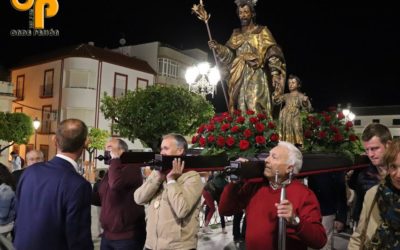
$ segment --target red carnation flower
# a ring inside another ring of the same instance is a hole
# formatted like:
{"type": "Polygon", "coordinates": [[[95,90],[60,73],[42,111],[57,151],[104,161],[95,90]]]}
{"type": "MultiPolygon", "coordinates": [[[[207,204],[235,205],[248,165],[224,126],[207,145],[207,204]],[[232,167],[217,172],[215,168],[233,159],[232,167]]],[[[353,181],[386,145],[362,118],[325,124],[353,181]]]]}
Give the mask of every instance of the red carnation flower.
{"type": "Polygon", "coordinates": [[[325,115],[327,116],[324,116],[324,118],[326,122],[330,122],[331,121],[331,117],[329,115],[325,115]]]}
{"type": "Polygon", "coordinates": [[[234,126],[229,130],[233,133],[237,133],[239,131],[239,127],[236,125],[234,126]]]}
{"type": "Polygon", "coordinates": [[[326,131],[320,131],[318,135],[318,136],[320,139],[324,139],[325,138],[327,134],[326,131]]]}
{"type": "Polygon", "coordinates": [[[247,110],[246,113],[248,115],[252,115],[256,113],[252,110],[247,110]]]}
{"type": "Polygon", "coordinates": [[[358,138],[356,135],[352,134],[350,135],[349,136],[349,140],[352,141],[356,141],[358,138]]]}
{"type": "Polygon", "coordinates": [[[236,122],[240,124],[243,124],[245,122],[245,118],[243,116],[239,116],[238,118],[237,116],[236,122]]]}
{"type": "Polygon", "coordinates": [[[250,123],[254,124],[258,122],[258,118],[256,117],[250,117],[249,119],[250,123]]]}
{"type": "Polygon", "coordinates": [[[229,116],[225,118],[226,121],[231,122],[233,121],[233,118],[230,116],[229,116]]]}
{"type": "Polygon", "coordinates": [[[229,130],[230,126],[230,124],[226,123],[224,123],[221,127],[221,131],[225,131],[229,130]]]}
{"type": "Polygon", "coordinates": [[[277,126],[272,122],[268,122],[268,128],[273,129],[277,126]]]}
{"type": "Polygon", "coordinates": [[[261,113],[259,113],[258,115],[257,113],[257,117],[259,120],[263,120],[267,118],[265,114],[261,113]]]}
{"type": "Polygon", "coordinates": [[[207,138],[207,140],[210,144],[211,143],[215,141],[215,137],[213,135],[209,135],[207,138]]]}
{"type": "Polygon", "coordinates": [[[204,132],[205,128],[205,124],[203,124],[198,128],[197,133],[199,133],[199,134],[204,132]]]}
{"type": "Polygon", "coordinates": [[[240,150],[244,151],[248,149],[250,145],[249,141],[245,140],[240,140],[239,146],[240,150]]]}
{"type": "Polygon", "coordinates": [[[206,145],[206,141],[204,137],[201,137],[199,140],[199,144],[202,148],[203,147],[206,145]]]}
{"type": "Polygon", "coordinates": [[[255,139],[257,144],[265,144],[266,142],[265,137],[263,136],[256,136],[256,138],[255,139]]]}
{"type": "Polygon", "coordinates": [[[207,130],[211,132],[212,131],[214,131],[215,127],[215,125],[213,124],[208,124],[207,126],[207,130]]]}
{"type": "Polygon", "coordinates": [[[228,145],[230,147],[234,145],[235,144],[235,140],[232,136],[228,136],[228,138],[226,140],[226,145],[228,145]]]}
{"type": "Polygon", "coordinates": [[[273,142],[277,142],[279,139],[279,135],[275,134],[272,134],[270,138],[271,141],[273,142]]]}
{"type": "Polygon", "coordinates": [[[238,116],[241,115],[241,110],[234,110],[234,115],[238,116]]]}
{"type": "Polygon", "coordinates": [[[255,126],[255,127],[258,133],[259,132],[260,133],[264,131],[265,127],[264,124],[260,123],[256,123],[255,126]]]}
{"type": "Polygon", "coordinates": [[[192,139],[192,144],[196,143],[198,139],[198,136],[193,136],[192,139]]]}
{"type": "Polygon", "coordinates": [[[353,125],[352,121],[347,121],[345,125],[347,128],[353,127],[353,125]]]}
{"type": "Polygon", "coordinates": [[[345,118],[344,114],[341,112],[339,112],[338,115],[338,119],[341,120],[345,118]]]}
{"type": "Polygon", "coordinates": [[[218,136],[217,141],[217,145],[220,147],[224,147],[225,143],[225,138],[222,136],[218,136]]]}
{"type": "Polygon", "coordinates": [[[212,122],[216,122],[219,123],[223,122],[224,118],[223,116],[217,116],[213,118],[212,121],[212,122]]]}
{"type": "Polygon", "coordinates": [[[245,129],[243,133],[243,135],[247,138],[249,138],[252,134],[251,130],[249,129],[245,129]]]}

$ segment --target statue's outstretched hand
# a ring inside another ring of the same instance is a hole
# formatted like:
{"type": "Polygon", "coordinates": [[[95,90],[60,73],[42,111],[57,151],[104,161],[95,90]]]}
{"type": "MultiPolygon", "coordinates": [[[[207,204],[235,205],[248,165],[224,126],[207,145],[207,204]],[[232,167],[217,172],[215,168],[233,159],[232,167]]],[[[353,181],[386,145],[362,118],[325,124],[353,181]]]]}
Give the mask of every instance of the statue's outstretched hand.
{"type": "Polygon", "coordinates": [[[212,40],[208,41],[209,48],[212,49],[217,49],[218,45],[218,44],[215,40],[212,40]]]}

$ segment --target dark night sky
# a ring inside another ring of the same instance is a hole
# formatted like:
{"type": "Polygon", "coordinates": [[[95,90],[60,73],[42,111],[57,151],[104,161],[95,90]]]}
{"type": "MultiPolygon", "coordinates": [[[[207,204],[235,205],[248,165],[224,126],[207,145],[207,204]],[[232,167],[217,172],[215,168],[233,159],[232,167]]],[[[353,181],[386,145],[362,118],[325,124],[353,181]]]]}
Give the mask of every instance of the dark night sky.
{"type": "MultiPolygon", "coordinates": [[[[288,72],[298,75],[303,81],[303,92],[310,96],[314,107],[319,110],[341,103],[351,102],[353,106],[386,105],[399,105],[400,94],[396,85],[400,82],[397,74],[400,55],[400,33],[398,8],[381,1],[368,4],[343,3],[336,1],[319,1],[313,0],[304,2],[258,0],[257,8],[257,23],[267,25],[282,48],[286,58],[288,72]]],[[[127,41],[127,45],[153,41],[160,41],[182,49],[187,49],[197,47],[208,51],[207,44],[208,37],[204,23],[191,14],[190,8],[198,0],[142,1],[132,1],[100,0],[96,1],[58,0],[60,7],[58,14],[53,18],[45,19],[45,29],[60,29],[60,37],[11,37],[9,33],[11,29],[28,29],[28,12],[19,12],[13,9],[9,1],[1,1],[0,6],[0,64],[8,67],[14,65],[25,56],[39,53],[65,46],[94,41],[97,46],[112,48],[117,47],[119,39],[124,36],[127,41]]],[[[207,10],[211,15],[210,25],[212,36],[223,44],[230,36],[232,29],[239,26],[234,0],[204,0],[207,10]]],[[[223,96],[219,94],[215,103],[223,102],[223,96]]]]}

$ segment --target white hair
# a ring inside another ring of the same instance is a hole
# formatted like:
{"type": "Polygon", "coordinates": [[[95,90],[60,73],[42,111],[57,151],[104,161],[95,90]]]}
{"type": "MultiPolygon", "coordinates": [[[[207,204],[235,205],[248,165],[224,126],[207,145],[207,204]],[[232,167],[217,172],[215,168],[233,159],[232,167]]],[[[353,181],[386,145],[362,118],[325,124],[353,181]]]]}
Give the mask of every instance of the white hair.
{"type": "Polygon", "coordinates": [[[293,166],[293,172],[294,174],[298,174],[300,171],[302,167],[303,158],[302,154],[298,148],[291,143],[284,141],[279,141],[278,146],[282,146],[288,149],[288,160],[287,162],[288,164],[293,166]]]}
{"type": "Polygon", "coordinates": [[[30,150],[26,155],[26,157],[27,159],[30,155],[35,153],[38,154],[41,159],[42,162],[44,159],[44,155],[42,151],[41,150],[37,150],[33,149],[34,150],[30,150]]]}

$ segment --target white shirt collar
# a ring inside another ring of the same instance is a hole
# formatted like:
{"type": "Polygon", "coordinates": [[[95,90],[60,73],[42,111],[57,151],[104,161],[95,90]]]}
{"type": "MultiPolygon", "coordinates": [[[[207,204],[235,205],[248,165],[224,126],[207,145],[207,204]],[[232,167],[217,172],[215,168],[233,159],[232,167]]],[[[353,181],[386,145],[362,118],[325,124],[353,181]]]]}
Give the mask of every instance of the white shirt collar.
{"type": "Polygon", "coordinates": [[[71,158],[67,156],[60,154],[58,154],[55,156],[63,159],[67,161],[72,164],[75,170],[79,173],[78,169],[78,165],[76,161],[75,161],[71,158]]]}

